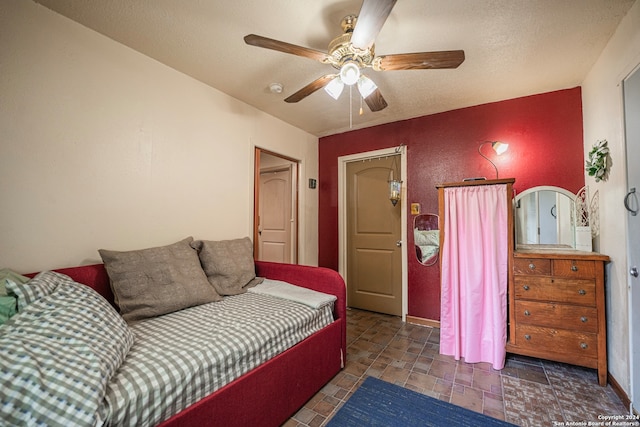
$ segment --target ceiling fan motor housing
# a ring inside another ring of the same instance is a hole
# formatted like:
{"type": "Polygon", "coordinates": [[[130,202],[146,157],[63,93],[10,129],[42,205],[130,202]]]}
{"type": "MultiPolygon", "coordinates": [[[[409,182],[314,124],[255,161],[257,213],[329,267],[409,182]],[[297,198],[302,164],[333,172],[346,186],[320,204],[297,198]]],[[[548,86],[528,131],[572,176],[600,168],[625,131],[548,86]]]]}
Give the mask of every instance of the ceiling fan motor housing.
{"type": "Polygon", "coordinates": [[[362,50],[355,48],[351,43],[352,33],[358,18],[354,15],[349,15],[342,19],[341,25],[345,33],[337,37],[330,42],[328,49],[329,60],[332,66],[337,69],[341,69],[345,63],[353,62],[360,68],[364,68],[370,66],[374,59],[375,55],[374,44],[368,49],[362,50]]]}
{"type": "Polygon", "coordinates": [[[323,88],[336,99],[344,84],[350,85],[357,84],[360,92],[372,112],[379,111],[387,107],[387,103],[375,84],[360,72],[363,68],[371,68],[375,71],[443,69],[457,68],[465,59],[464,50],[457,50],[384,55],[379,57],[375,56],[374,41],[398,0],[363,0],[359,15],[348,15],[340,22],[344,33],[330,42],[327,53],[317,50],[253,34],[246,35],[244,39],[246,44],[304,57],[332,66],[340,72],[336,74],[327,74],[316,79],[285,99],[284,101],[290,103],[298,102],[318,90],[323,88]],[[328,90],[334,86],[339,87],[332,91],[328,90]]]}

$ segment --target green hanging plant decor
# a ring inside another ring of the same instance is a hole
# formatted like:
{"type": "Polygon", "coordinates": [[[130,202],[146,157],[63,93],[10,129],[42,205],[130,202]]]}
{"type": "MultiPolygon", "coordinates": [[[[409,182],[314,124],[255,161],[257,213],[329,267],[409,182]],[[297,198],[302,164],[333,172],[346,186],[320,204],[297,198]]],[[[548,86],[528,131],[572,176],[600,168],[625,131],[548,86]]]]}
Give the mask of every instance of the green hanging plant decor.
{"type": "Polygon", "coordinates": [[[588,155],[588,160],[587,158],[585,169],[589,176],[595,177],[595,181],[598,182],[602,180],[605,181],[608,177],[608,163],[609,149],[607,145],[608,144],[607,140],[599,140],[592,148],[588,155]]]}

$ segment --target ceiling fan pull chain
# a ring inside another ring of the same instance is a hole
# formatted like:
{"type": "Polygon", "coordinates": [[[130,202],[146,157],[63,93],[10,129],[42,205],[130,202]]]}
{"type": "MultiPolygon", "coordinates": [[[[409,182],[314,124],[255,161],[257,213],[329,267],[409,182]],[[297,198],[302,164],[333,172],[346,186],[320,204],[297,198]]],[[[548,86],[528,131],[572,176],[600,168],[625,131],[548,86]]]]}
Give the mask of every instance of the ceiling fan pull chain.
{"type": "Polygon", "coordinates": [[[360,116],[363,115],[363,98],[364,97],[360,96],[360,105],[359,114],[360,116]]]}
{"type": "Polygon", "coordinates": [[[350,96],[350,104],[349,108],[350,118],[350,130],[352,127],[352,110],[353,112],[352,105],[352,89],[353,85],[351,85],[349,86],[350,96]]]}

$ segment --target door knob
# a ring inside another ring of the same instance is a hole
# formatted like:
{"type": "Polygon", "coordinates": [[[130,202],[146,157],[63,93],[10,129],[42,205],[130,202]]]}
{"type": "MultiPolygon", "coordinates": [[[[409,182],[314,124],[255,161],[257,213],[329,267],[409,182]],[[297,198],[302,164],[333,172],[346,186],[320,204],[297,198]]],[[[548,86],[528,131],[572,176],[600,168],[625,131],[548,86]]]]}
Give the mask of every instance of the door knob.
{"type": "Polygon", "coordinates": [[[638,269],[638,268],[634,266],[630,270],[631,277],[632,276],[637,278],[639,274],[638,269]]]}
{"type": "Polygon", "coordinates": [[[402,242],[403,241],[400,240],[396,241],[396,245],[397,247],[401,247],[402,246],[402,242]]]}

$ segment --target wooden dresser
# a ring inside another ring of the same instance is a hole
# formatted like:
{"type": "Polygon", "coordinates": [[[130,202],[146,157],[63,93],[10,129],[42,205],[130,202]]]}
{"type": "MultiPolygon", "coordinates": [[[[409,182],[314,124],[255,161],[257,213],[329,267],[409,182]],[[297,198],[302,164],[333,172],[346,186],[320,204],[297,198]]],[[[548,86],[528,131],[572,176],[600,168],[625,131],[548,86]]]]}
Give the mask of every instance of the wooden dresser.
{"type": "Polygon", "coordinates": [[[597,253],[572,250],[542,250],[519,248],[513,252],[512,269],[509,279],[509,335],[507,345],[507,352],[572,364],[597,369],[599,385],[605,386],[607,382],[607,360],[604,273],[604,264],[610,257],[597,253]]]}

